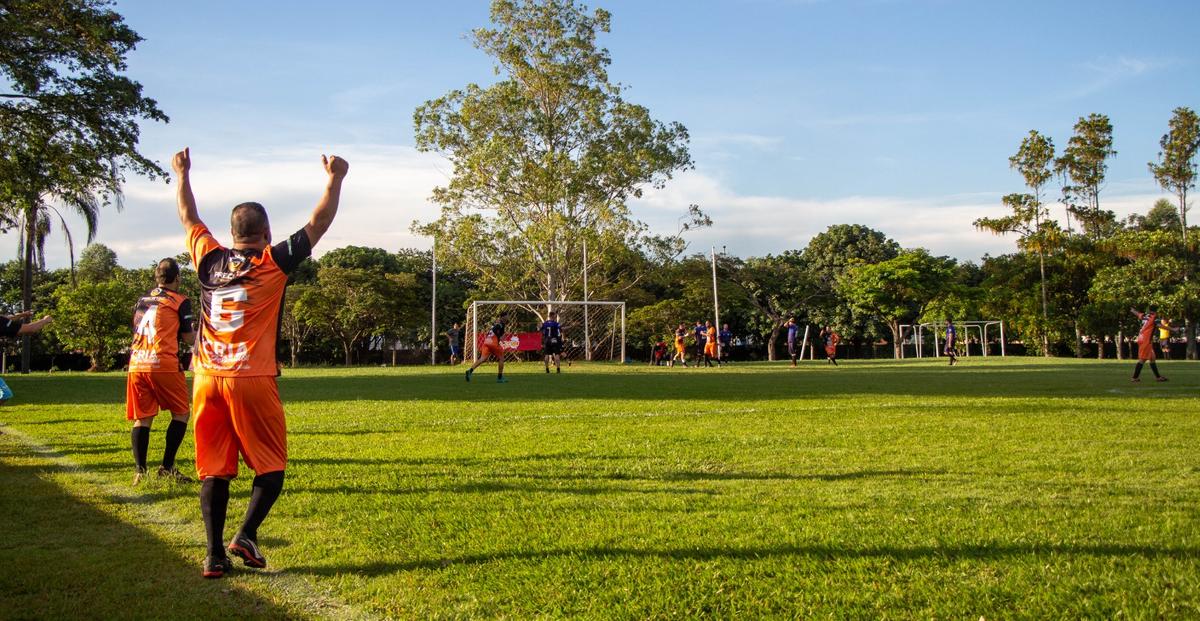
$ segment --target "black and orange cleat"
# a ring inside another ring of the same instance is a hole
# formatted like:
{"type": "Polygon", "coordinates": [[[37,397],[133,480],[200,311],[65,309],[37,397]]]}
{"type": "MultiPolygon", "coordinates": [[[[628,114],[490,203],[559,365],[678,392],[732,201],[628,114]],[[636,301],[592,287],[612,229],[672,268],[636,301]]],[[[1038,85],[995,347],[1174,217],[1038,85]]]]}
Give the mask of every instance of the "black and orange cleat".
{"type": "Polygon", "coordinates": [[[226,549],[229,553],[242,559],[245,566],[255,568],[265,568],[267,565],[267,560],[261,553],[256,543],[249,538],[239,533],[232,540],[226,549]]]}
{"type": "Polygon", "coordinates": [[[226,574],[232,571],[233,566],[231,560],[227,557],[214,558],[210,556],[205,558],[202,575],[205,579],[214,579],[221,578],[226,574]]]}

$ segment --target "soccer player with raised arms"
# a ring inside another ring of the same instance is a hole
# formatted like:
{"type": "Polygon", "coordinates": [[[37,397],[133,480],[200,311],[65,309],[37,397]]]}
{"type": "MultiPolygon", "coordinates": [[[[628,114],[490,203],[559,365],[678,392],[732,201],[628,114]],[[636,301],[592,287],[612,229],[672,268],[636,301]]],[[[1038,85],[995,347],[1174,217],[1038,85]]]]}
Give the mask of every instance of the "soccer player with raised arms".
{"type": "Polygon", "coordinates": [[[190,414],[190,401],[186,381],[178,356],[179,339],[191,345],[195,339],[191,301],[179,292],[180,270],[178,263],[173,258],[163,258],[154,270],[156,286],[138,300],[133,313],[133,338],[130,350],[129,372],[127,376],[126,417],[133,422],[131,442],[135,466],[134,485],[140,483],[147,474],[147,455],[152,423],[161,409],[171,412],[172,418],[166,431],[163,459],[157,473],[158,477],[184,481],[192,480],[175,468],[176,453],[185,435],[190,414]]]}
{"type": "Polygon", "coordinates": [[[307,224],[274,246],[266,210],[260,203],[248,202],[234,206],[231,216],[232,247],[222,246],[200,219],[190,185],[190,151],[186,149],[174,155],[173,166],[178,178],[178,212],[201,286],[200,332],[194,357],[194,385],[196,464],[201,481],[200,502],[208,540],[208,552],[202,576],[218,579],[233,568],[226,551],[241,558],[246,566],[261,568],[268,564],[258,546],[258,529],[282,491],[287,460],[286,422],[276,382],[279,371],[276,353],[281,307],[288,275],[307,258],[336,217],[343,180],[349,169],[346,161],[336,156],[321,159],[327,176],[326,187],[307,224]],[[238,453],[256,475],[243,524],[226,549],[223,538],[231,479],[238,474],[238,453]]]}

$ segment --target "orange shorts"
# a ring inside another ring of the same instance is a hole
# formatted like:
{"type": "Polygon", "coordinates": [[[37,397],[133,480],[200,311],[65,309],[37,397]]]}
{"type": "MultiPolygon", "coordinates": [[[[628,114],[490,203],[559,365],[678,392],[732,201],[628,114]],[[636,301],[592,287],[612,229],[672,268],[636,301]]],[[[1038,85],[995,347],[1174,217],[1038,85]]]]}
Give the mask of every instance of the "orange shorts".
{"type": "Polygon", "coordinates": [[[676,350],[678,354],[682,354],[686,352],[686,346],[684,343],[680,342],[676,342],[676,350]]]}
{"type": "Polygon", "coordinates": [[[504,355],[503,348],[498,344],[491,344],[484,342],[481,348],[481,356],[484,358],[490,356],[497,360],[502,359],[504,355]]]}
{"type": "Polygon", "coordinates": [[[155,416],[162,410],[170,411],[173,415],[187,415],[190,411],[188,390],[184,373],[180,372],[130,372],[127,376],[126,407],[127,420],[143,419],[155,416]]]}
{"type": "Polygon", "coordinates": [[[705,344],[704,351],[705,355],[709,357],[717,357],[717,343],[711,341],[705,344]]]}
{"type": "Polygon", "coordinates": [[[1156,360],[1156,353],[1151,342],[1148,341],[1144,343],[1138,342],[1138,358],[1143,361],[1156,360]]]}
{"type": "Polygon", "coordinates": [[[196,375],[194,381],[196,468],[201,480],[210,476],[231,477],[237,476],[239,452],[248,467],[258,474],[285,470],[287,460],[287,445],[285,416],[274,376],[260,376],[231,378],[205,375],[196,375]]]}

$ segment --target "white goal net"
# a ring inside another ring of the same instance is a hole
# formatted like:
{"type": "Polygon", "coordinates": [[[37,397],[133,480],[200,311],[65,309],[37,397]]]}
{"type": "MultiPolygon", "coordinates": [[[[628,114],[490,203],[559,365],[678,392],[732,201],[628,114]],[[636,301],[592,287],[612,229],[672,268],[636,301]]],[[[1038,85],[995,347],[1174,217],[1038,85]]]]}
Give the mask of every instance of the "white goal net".
{"type": "Polygon", "coordinates": [[[506,337],[502,343],[507,360],[539,360],[542,355],[540,328],[551,310],[557,312],[563,340],[562,357],[566,360],[605,361],[625,361],[625,303],[614,301],[562,301],[558,302],[489,300],[472,302],[468,309],[465,327],[464,360],[477,361],[480,342],[501,312],[507,312],[506,337]]]}

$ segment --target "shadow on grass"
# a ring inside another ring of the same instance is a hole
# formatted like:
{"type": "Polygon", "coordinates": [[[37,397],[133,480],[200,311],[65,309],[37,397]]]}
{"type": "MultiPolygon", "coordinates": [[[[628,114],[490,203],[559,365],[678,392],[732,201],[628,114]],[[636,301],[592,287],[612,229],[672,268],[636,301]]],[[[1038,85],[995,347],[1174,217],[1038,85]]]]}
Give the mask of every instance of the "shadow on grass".
{"type": "Polygon", "coordinates": [[[200,577],[201,545],[185,550],[170,545],[148,531],[128,523],[78,499],[41,475],[63,469],[45,461],[36,466],[10,463],[9,459],[26,457],[19,446],[0,441],[0,485],[7,491],[0,495],[0,515],[8,536],[0,547],[0,618],[290,618],[296,613],[255,596],[227,580],[207,581],[200,577]]]}
{"type": "Polygon", "coordinates": [[[775,546],[732,548],[674,548],[648,549],[604,546],[570,549],[473,554],[398,562],[380,562],[327,566],[291,566],[286,571],[319,576],[359,575],[376,576],[409,571],[438,570],[459,566],[472,566],[498,562],[521,561],[541,562],[549,559],[562,558],[583,562],[630,559],[650,559],[672,561],[710,561],[715,560],[748,561],[774,558],[805,557],[823,560],[874,558],[902,561],[929,559],[948,561],[1001,559],[1015,556],[1122,557],[1164,558],[1188,560],[1200,559],[1200,548],[1112,544],[1088,545],[1047,544],[1043,545],[994,544],[966,544],[964,545],[861,548],[820,545],[804,546],[775,546]]]}
{"type": "MultiPolygon", "coordinates": [[[[858,395],[886,395],[986,397],[1095,396],[1100,389],[1127,385],[1128,368],[1123,365],[1074,363],[986,364],[950,368],[926,362],[852,361],[839,368],[808,366],[797,369],[759,364],[741,371],[642,368],[635,365],[605,372],[582,369],[551,378],[519,371],[510,374],[510,384],[498,385],[481,369],[480,381],[466,383],[458,371],[406,373],[402,370],[364,367],[361,371],[319,376],[306,372],[295,375],[284,374],[278,382],[285,405],[298,402],[340,402],[351,407],[356,400],[409,402],[418,410],[422,401],[458,402],[463,404],[544,401],[638,399],[652,401],[697,400],[728,402],[837,398],[858,395]]],[[[126,379],[120,375],[53,377],[13,377],[8,380],[18,397],[14,404],[124,404],[126,379]]],[[[70,418],[25,422],[14,416],[18,424],[41,424],[94,421],[70,418]]],[[[1164,390],[1184,396],[1181,385],[1143,386],[1142,391],[1164,390]]],[[[374,432],[370,428],[324,432],[332,435],[364,435],[374,432]]]]}

